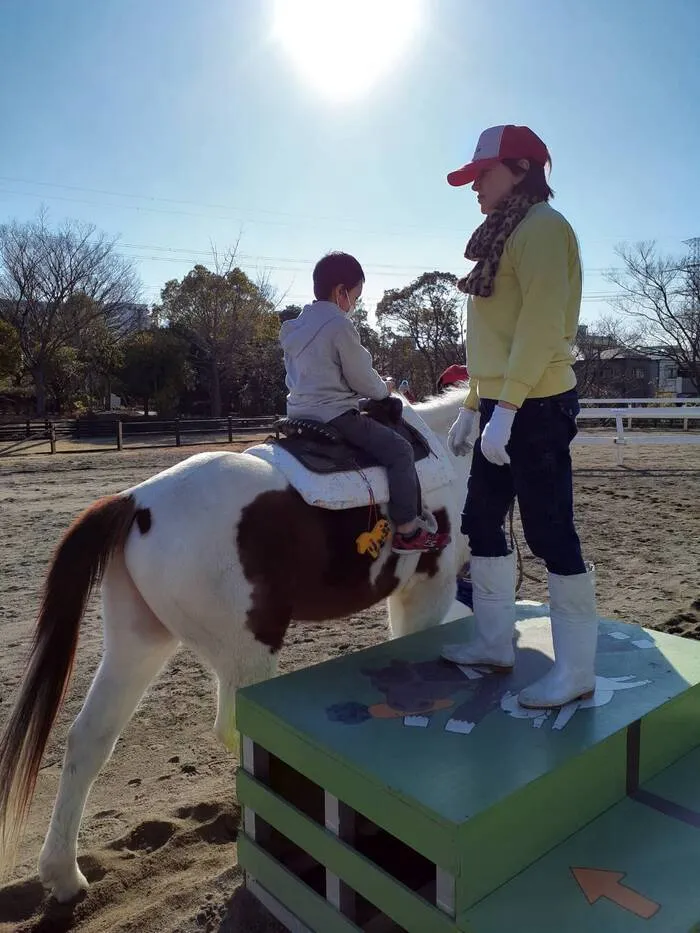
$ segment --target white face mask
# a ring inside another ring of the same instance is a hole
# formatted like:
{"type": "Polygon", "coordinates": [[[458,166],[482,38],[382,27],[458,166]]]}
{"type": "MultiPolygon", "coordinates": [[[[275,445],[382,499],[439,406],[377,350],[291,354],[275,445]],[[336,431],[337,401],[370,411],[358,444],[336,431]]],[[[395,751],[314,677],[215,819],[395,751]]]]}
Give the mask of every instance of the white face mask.
{"type": "Polygon", "coordinates": [[[359,295],[358,295],[351,299],[350,296],[350,290],[344,289],[342,292],[337,294],[336,299],[337,304],[350,318],[354,315],[359,295]]]}
{"type": "Polygon", "coordinates": [[[356,304],[356,301],[351,301],[348,291],[344,291],[338,298],[338,305],[348,316],[352,316],[354,312],[356,304]]]}

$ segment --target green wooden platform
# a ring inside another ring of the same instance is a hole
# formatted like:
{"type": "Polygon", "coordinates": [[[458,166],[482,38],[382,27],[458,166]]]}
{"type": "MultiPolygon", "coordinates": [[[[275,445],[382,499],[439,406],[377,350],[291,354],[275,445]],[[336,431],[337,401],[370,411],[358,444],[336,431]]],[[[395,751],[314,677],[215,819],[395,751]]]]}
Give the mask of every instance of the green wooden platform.
{"type": "Polygon", "coordinates": [[[296,933],[346,931],[422,933],[589,930],[604,932],[643,929],[687,933],[700,918],[700,885],[695,880],[700,859],[700,643],[601,619],[597,660],[597,688],[594,700],[545,713],[520,709],[516,693],[551,665],[552,646],[546,606],[520,604],[515,672],[503,678],[441,662],[440,645],[469,638],[471,619],[459,620],[238,691],[237,715],[244,754],[237,785],[245,820],[238,852],[252,892],[296,933]]]}

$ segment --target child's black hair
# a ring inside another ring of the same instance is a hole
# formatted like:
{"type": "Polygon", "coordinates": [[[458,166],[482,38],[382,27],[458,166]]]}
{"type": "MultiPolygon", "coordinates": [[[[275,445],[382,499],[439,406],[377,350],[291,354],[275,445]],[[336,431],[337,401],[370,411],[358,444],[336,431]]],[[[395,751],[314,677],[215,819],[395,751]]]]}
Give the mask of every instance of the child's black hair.
{"type": "Polygon", "coordinates": [[[357,259],[351,255],[343,252],[331,252],[318,261],[313,271],[313,282],[315,298],[319,300],[329,300],[334,288],[340,285],[345,287],[349,291],[365,281],[365,276],[362,268],[357,259]]]}

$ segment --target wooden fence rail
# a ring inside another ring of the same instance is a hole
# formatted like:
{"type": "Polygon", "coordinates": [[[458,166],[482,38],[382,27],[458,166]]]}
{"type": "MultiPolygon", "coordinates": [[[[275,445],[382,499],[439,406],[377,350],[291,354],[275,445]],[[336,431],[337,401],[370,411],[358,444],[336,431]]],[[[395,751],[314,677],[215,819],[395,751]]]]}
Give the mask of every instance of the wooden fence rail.
{"type": "MultiPolygon", "coordinates": [[[[211,419],[197,418],[179,418],[155,421],[58,419],[0,423],[0,444],[18,444],[30,440],[48,441],[51,453],[56,453],[60,440],[109,439],[117,450],[122,450],[128,441],[139,441],[128,446],[151,447],[164,445],[148,441],[152,438],[171,438],[175,446],[182,446],[184,440],[201,435],[225,435],[230,444],[234,437],[273,431],[278,415],[244,418],[232,416],[211,419]]],[[[614,426],[615,434],[595,435],[580,432],[574,443],[586,445],[615,444],[618,462],[622,463],[624,446],[632,444],[700,444],[700,434],[686,435],[691,425],[700,428],[700,399],[645,399],[582,399],[578,421],[601,427],[614,426]],[[675,433],[662,435],[646,431],[629,434],[633,421],[673,424],[681,421],[686,437],[680,434],[681,423],[675,433]]]]}
{"type": "Polygon", "coordinates": [[[183,439],[204,435],[225,435],[230,444],[235,437],[272,431],[279,415],[244,418],[231,416],[213,419],[176,419],[153,421],[142,421],[118,420],[86,422],[75,419],[13,422],[0,423],[0,444],[20,444],[27,441],[49,441],[51,453],[56,453],[58,441],[65,440],[110,439],[117,450],[122,450],[128,440],[139,440],[139,444],[130,446],[162,446],[161,444],[149,443],[150,438],[172,438],[175,446],[182,446],[183,439]]]}

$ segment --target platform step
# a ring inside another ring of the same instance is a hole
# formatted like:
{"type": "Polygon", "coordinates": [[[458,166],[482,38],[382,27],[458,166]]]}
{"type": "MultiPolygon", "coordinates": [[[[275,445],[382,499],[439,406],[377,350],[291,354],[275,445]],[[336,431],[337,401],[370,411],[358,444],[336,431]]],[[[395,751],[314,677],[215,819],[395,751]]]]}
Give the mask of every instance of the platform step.
{"type": "Polygon", "coordinates": [[[519,929],[541,933],[588,933],[592,930],[619,933],[689,933],[700,926],[700,886],[697,882],[700,860],[700,750],[695,750],[643,786],[640,793],[619,803],[467,912],[461,920],[464,928],[484,933],[502,933],[507,930],[519,929]]]}
{"type": "Polygon", "coordinates": [[[616,805],[646,806],[639,799],[623,800],[647,787],[651,778],[700,744],[700,644],[615,621],[601,620],[597,659],[597,689],[593,700],[545,713],[519,708],[516,693],[553,663],[547,606],[520,604],[515,670],[507,676],[464,670],[439,659],[442,644],[469,639],[472,619],[460,620],[239,690],[237,712],[245,756],[237,791],[244,808],[246,837],[240,862],[268,895],[286,907],[285,891],[268,890],[245,860],[247,851],[258,853],[258,863],[270,859],[359,930],[424,931],[480,930],[470,912],[484,910],[488,900],[566,840],[616,805]]]}

